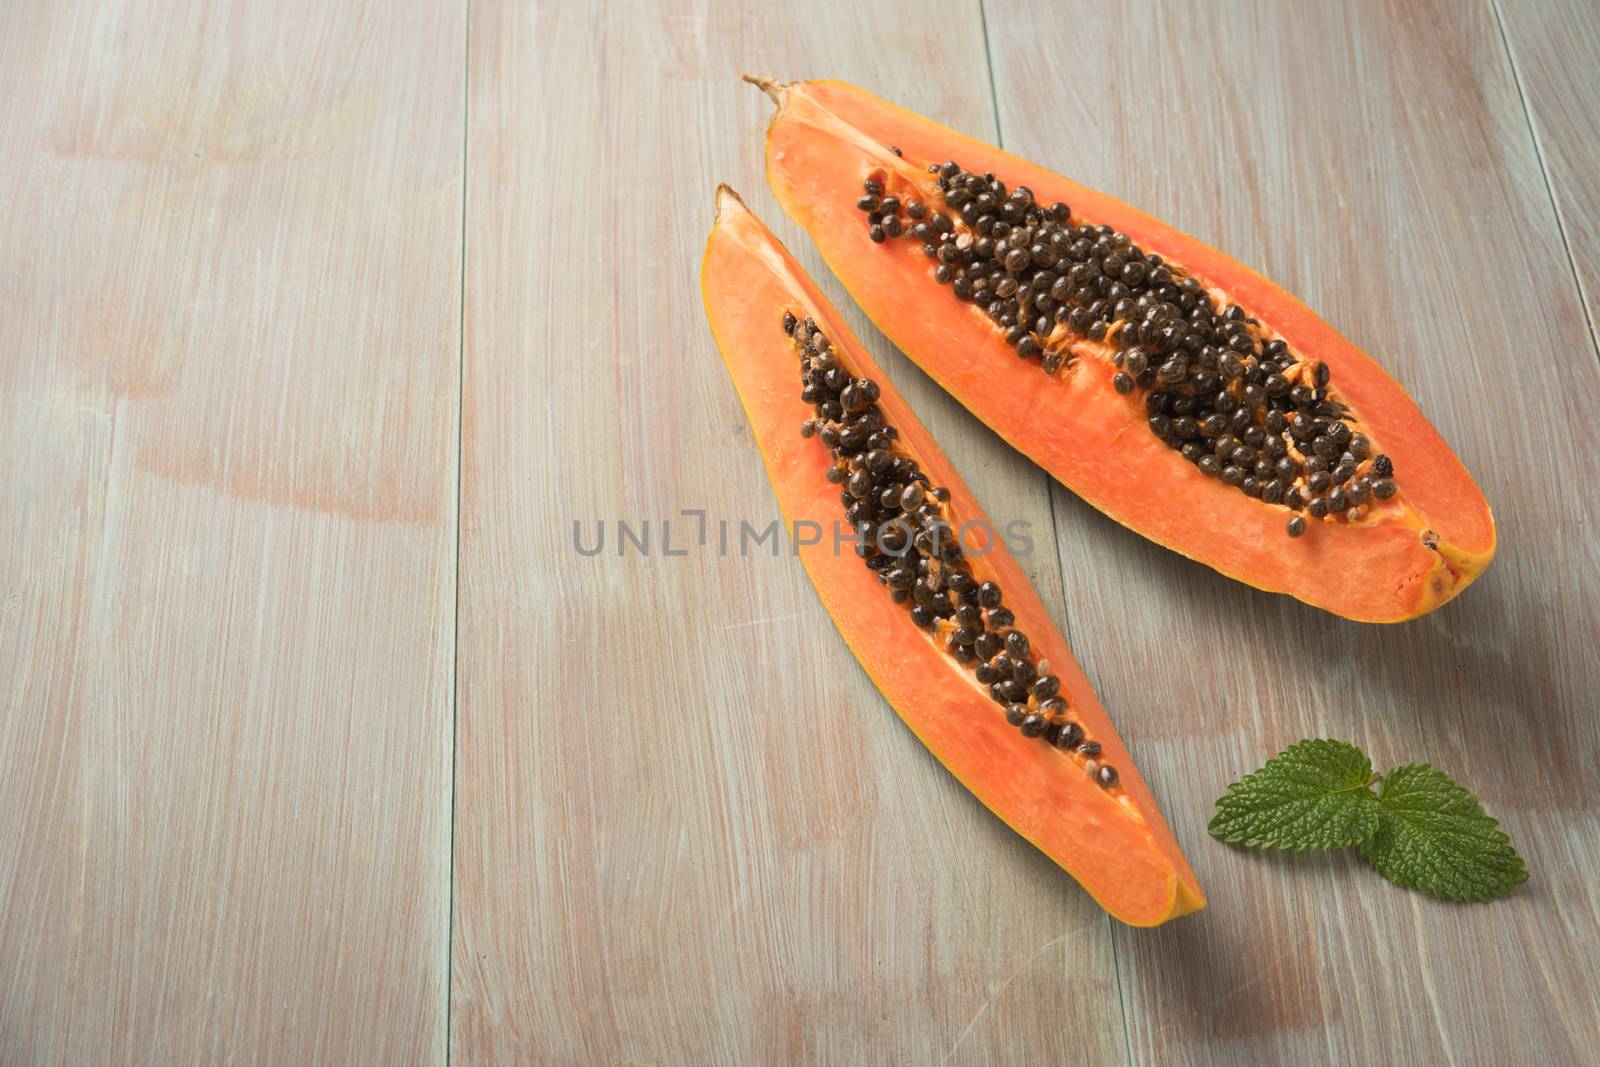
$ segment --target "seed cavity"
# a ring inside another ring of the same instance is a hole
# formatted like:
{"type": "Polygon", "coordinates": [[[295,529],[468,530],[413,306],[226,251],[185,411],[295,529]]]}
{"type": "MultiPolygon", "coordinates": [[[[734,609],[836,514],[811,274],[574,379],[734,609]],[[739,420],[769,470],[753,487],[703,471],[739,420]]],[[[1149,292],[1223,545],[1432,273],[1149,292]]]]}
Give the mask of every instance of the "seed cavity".
{"type": "MultiPolygon", "coordinates": [[[[933,635],[948,656],[967,667],[999,707],[1006,721],[1023,735],[1092,762],[1102,751],[1074,718],[1069,695],[1016,623],[998,583],[976,578],[948,508],[949,488],[935,485],[908,450],[878,404],[882,388],[871,378],[855,375],[814,321],[784,310],[781,324],[799,354],[801,396],[814,413],[799,426],[802,438],[816,438],[832,455],[825,480],[841,488],[839,501],[856,534],[855,553],[917,626],[933,635]]],[[[1084,764],[1089,777],[1108,790],[1118,787],[1118,772],[1105,764],[1084,764]]],[[[869,183],[866,195],[884,199],[882,186],[869,183]]]]}
{"type": "Polygon", "coordinates": [[[1026,186],[1010,188],[992,173],[977,174],[947,160],[927,166],[938,187],[932,198],[909,182],[890,192],[891,176],[880,170],[868,177],[856,206],[866,214],[870,240],[880,243],[902,237],[919,245],[938,284],[948,286],[955,299],[978,306],[1023,360],[1036,360],[1049,375],[1076,367],[1084,341],[1106,344],[1113,354],[1110,384],[1119,395],[1142,395],[1150,431],[1205,475],[1291,515],[1284,528],[1291,539],[1307,533],[1307,519],[1328,522],[1359,519],[1372,504],[1397,494],[1392,460],[1377,453],[1335,390],[1329,366],[1295,353],[1243,307],[1224,301],[1181,266],[1146,251],[1108,225],[1089,224],[1064,203],[1040,204],[1026,186]]]}

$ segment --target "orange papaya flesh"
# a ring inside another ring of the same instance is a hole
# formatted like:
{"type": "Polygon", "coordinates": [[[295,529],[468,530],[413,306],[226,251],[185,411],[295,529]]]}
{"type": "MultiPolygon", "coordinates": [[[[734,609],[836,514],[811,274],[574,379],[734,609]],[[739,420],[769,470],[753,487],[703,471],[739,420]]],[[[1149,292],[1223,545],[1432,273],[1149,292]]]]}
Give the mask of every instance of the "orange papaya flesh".
{"type": "Polygon", "coordinates": [[[1490,509],[1473,479],[1403,388],[1369,357],[1291,295],[1224,254],[1125,204],[843,83],[822,81],[786,84],[751,78],[778,103],[767,136],[768,179],[781,205],[809,234],[851,295],[892,341],[980,419],[1089,503],[1136,532],[1254,587],[1285,594],[1354,620],[1396,623],[1425,613],[1452,599],[1483,570],[1494,554],[1497,539],[1490,509]],[[948,161],[974,173],[990,172],[1013,190],[1025,186],[1039,204],[1068,203],[1074,225],[1105,225],[1198,282],[1219,309],[1236,303],[1260,329],[1302,360],[1295,372],[1309,376],[1320,362],[1329,374],[1328,398],[1342,403],[1348,423],[1367,440],[1370,456],[1359,469],[1370,484],[1377,455],[1386,456],[1399,491],[1383,501],[1368,496],[1354,513],[1302,514],[1303,535],[1288,536],[1291,507],[1254,498],[1206,473],[1148,428],[1147,391],[1116,389],[1116,345],[1076,335],[1061,350],[1064,366],[1045,374],[1038,358],[1023,360],[982,306],[956,300],[916,238],[875,241],[857,200],[869,180],[904,203],[942,204],[936,167],[948,161]]]}
{"type": "Polygon", "coordinates": [[[701,266],[706,314],[747,416],[783,514],[792,531],[814,522],[811,535],[793,538],[796,552],[845,641],[886,699],[919,739],[988,808],[1072,875],[1110,914],[1132,925],[1150,926],[1203,907],[1203,893],[1112,724],[1020,569],[938,447],[848,327],[788,252],[730,189],[718,187],[716,219],[701,266]],[[823,435],[802,435],[823,410],[802,396],[803,347],[795,338],[814,327],[851,380],[877,383],[876,419],[896,432],[890,452],[926,475],[927,503],[950,528],[966,530],[960,562],[942,561],[952,601],[977,611],[978,595],[956,596],[956,570],[968,584],[994,583],[1012,620],[985,634],[1026,634],[1028,662],[1060,682],[1054,702],[1027,697],[1026,711],[1048,721],[1046,736],[1025,736],[985,685],[951,653],[956,616],[919,626],[907,604],[893,600],[890,585],[848,546],[837,545],[831,531],[854,532],[830,469],[846,467],[823,435]]]}

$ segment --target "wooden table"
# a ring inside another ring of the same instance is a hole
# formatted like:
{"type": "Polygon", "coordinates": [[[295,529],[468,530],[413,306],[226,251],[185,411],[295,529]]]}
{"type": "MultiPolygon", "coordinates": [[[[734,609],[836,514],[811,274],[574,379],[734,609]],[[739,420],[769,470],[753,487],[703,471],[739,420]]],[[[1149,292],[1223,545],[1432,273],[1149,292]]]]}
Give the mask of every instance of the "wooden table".
{"type": "Polygon", "coordinates": [[[185,3],[3,4],[0,8],[0,1062],[10,1064],[409,1062],[613,1063],[1591,1063],[1600,1040],[1599,517],[1600,9],[1585,0],[1416,3],[793,5],[571,3],[185,3]],[[871,331],[763,186],[761,138],[770,103],[736,78],[744,72],[847,79],[1143,206],[1284,282],[1400,377],[1480,480],[1500,522],[1500,558],[1472,590],[1436,615],[1393,629],[1352,624],[1228,581],[1116,527],[1006,448],[871,331]],[[1208,910],[1152,932],[1121,927],[945,774],[880,701],[789,558],[575,553],[572,523],[670,518],[686,508],[763,525],[776,509],[700,309],[696,271],[718,179],[737,186],[845,309],[989,509],[1055,534],[1024,563],[1112,712],[1211,896],[1208,910]],[[1452,907],[1388,886],[1350,857],[1242,854],[1205,836],[1211,803],[1228,780],[1306,734],[1356,739],[1383,765],[1428,759],[1477,789],[1530,862],[1530,884],[1502,904],[1452,907]]]}

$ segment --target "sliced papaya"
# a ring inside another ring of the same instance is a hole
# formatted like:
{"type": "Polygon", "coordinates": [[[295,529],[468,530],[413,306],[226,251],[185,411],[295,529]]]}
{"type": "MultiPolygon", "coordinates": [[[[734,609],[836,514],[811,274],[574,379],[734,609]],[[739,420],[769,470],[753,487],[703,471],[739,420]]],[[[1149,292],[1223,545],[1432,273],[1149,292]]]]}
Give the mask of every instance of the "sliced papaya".
{"type": "Polygon", "coordinates": [[[862,345],[788,252],[732,191],[723,185],[702,266],[702,289],[709,322],[744,407],[799,558],[847,644],[896,712],[940,761],[993,812],[1071,874],[1111,914],[1132,925],[1154,925],[1204,906],[1202,891],[1105,712],[1012,556],[943,454],[862,345]]]}
{"type": "Polygon", "coordinates": [[[1360,621],[1396,622],[1422,615],[1458,595],[1492,559],[1497,539],[1490,509],[1471,476],[1404,389],[1369,357],[1286,291],[1216,250],[1125,204],[845,84],[820,80],[783,85],[751,78],[778,103],[767,134],[768,179],[781,205],[809,234],[851,295],[891,340],[981,420],[1088,502],[1136,532],[1236,579],[1360,621]]]}

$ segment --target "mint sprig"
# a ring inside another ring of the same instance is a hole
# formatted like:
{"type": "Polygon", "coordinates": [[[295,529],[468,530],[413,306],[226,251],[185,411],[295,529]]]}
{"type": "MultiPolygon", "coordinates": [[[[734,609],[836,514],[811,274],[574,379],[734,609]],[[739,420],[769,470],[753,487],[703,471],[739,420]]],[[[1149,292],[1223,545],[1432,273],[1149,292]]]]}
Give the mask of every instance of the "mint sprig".
{"type": "Polygon", "coordinates": [[[1217,839],[1252,847],[1305,850],[1355,846],[1371,868],[1398,885],[1452,901],[1485,901],[1503,897],[1528,879],[1525,864],[1495,820],[1484,812],[1477,798],[1442,772],[1422,763],[1405,764],[1383,777],[1376,794],[1370,788],[1378,779],[1367,756],[1354,744],[1328,739],[1308,739],[1295,744],[1228,787],[1208,828],[1217,839]]]}
{"type": "Polygon", "coordinates": [[[1255,847],[1302,850],[1334,848],[1359,844],[1378,831],[1378,798],[1371,792],[1372,766],[1367,756],[1352,743],[1312,738],[1290,747],[1262,768],[1231,784],[1219,800],[1208,831],[1221,840],[1255,847]]]}
{"type": "Polygon", "coordinates": [[[1391,770],[1380,786],[1378,800],[1382,815],[1377,833],[1361,843],[1361,854],[1370,866],[1394,883],[1439,897],[1462,901],[1485,901],[1503,896],[1528,879],[1525,864],[1495,820],[1484,813],[1478,799],[1443,773],[1423,763],[1413,763],[1391,770]]]}

